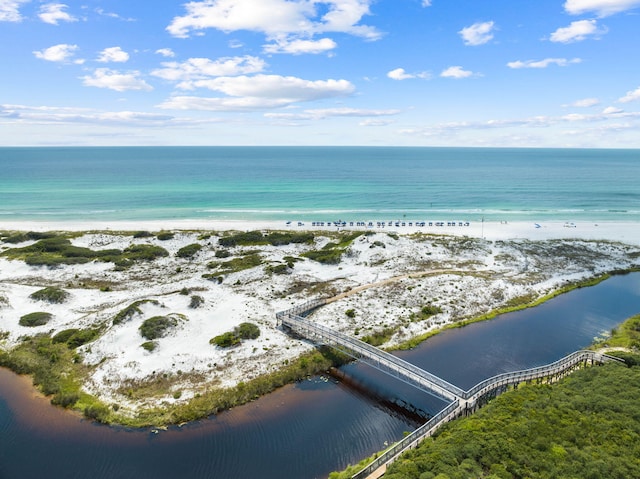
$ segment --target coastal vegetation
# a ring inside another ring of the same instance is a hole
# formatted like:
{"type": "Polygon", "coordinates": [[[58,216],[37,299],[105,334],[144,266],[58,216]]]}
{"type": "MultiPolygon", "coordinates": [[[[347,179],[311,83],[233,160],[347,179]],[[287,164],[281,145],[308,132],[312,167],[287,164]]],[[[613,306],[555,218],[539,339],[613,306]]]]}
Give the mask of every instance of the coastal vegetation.
{"type": "MultiPolygon", "coordinates": [[[[503,394],[471,416],[456,420],[443,426],[434,437],[425,439],[417,449],[410,450],[389,466],[384,477],[390,479],[436,478],[443,479],[504,478],[524,477],[533,479],[555,477],[610,478],[640,477],[640,440],[640,404],[637,400],[640,393],[640,345],[637,341],[640,334],[640,316],[634,316],[617,328],[605,342],[609,345],[631,345],[633,350],[612,353],[625,358],[628,367],[615,363],[582,369],[552,385],[540,384],[522,385],[517,389],[503,394]]],[[[373,456],[343,471],[331,473],[330,479],[347,479],[366,466],[373,456]]]]}
{"type": "Polygon", "coordinates": [[[219,245],[226,247],[245,246],[252,246],[265,245],[269,244],[273,246],[281,246],[293,243],[299,244],[304,243],[311,243],[314,239],[314,234],[310,232],[285,232],[275,231],[264,234],[259,231],[250,231],[241,233],[231,234],[221,237],[218,241],[219,245]]]}
{"type": "Polygon", "coordinates": [[[232,331],[216,336],[210,340],[210,344],[215,345],[222,348],[226,348],[240,344],[242,340],[257,339],[260,335],[260,330],[258,326],[253,323],[247,322],[243,322],[232,331]]]}
{"type": "Polygon", "coordinates": [[[153,340],[158,339],[166,335],[169,330],[177,326],[180,319],[184,319],[185,318],[180,318],[175,314],[171,314],[164,316],[156,316],[146,319],[139,328],[140,333],[142,337],[148,340],[153,340]]]}
{"type": "Polygon", "coordinates": [[[178,250],[176,254],[177,257],[182,258],[190,259],[191,258],[202,249],[202,245],[197,243],[193,243],[183,247],[178,250]]]}
{"type": "Polygon", "coordinates": [[[34,312],[21,316],[19,320],[19,325],[27,327],[35,327],[44,325],[48,323],[52,319],[53,315],[47,312],[34,312]]]}
{"type": "Polygon", "coordinates": [[[42,301],[50,303],[60,304],[65,302],[69,296],[69,293],[59,288],[55,287],[47,287],[31,294],[28,298],[38,301],[42,301]]]}
{"type": "Polygon", "coordinates": [[[141,315],[143,314],[141,306],[148,303],[158,306],[161,304],[156,300],[143,299],[143,300],[136,301],[125,308],[119,311],[113,319],[112,322],[113,325],[117,325],[123,322],[130,320],[135,314],[141,315]]]}
{"type": "Polygon", "coordinates": [[[339,237],[339,242],[329,242],[324,247],[319,250],[312,250],[302,254],[305,257],[323,264],[339,264],[343,255],[356,238],[362,235],[363,233],[358,232],[354,233],[344,234],[339,237]]]}

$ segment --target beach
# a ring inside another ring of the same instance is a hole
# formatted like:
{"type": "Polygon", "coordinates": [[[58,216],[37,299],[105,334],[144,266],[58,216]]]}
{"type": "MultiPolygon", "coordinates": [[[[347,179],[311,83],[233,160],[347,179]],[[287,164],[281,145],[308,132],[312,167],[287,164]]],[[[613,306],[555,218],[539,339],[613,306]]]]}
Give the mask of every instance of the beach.
{"type": "Polygon", "coordinates": [[[311,319],[360,339],[383,330],[392,331],[383,347],[391,347],[460,320],[473,318],[522,298],[536,299],[567,284],[614,270],[640,267],[638,225],[633,223],[497,222],[445,222],[443,226],[378,226],[375,220],[372,227],[314,226],[307,223],[179,220],[165,221],[92,223],[80,222],[0,222],[0,231],[72,232],[71,245],[92,250],[125,249],[134,244],[160,246],[169,254],[122,269],[109,262],[96,261],[52,267],[28,265],[20,259],[7,259],[5,252],[37,243],[33,239],[17,244],[0,242],[0,330],[3,348],[15,347],[23,336],[38,333],[54,334],[70,329],[104,328],[98,338],[77,348],[83,362],[92,370],[82,388],[108,404],[118,404],[121,414],[134,414],[142,409],[188,401],[209,387],[228,388],[276,370],[314,347],[311,343],[290,337],[277,326],[275,313],[311,299],[341,297],[314,313],[311,319]],[[265,237],[271,232],[311,233],[313,240],[302,243],[221,246],[220,240],[236,233],[260,230],[265,237]],[[140,329],[145,320],[160,316],[176,319],[169,333],[155,340],[153,350],[144,347],[140,329]],[[210,339],[232,331],[245,321],[257,325],[261,335],[228,348],[211,345],[210,339]],[[322,251],[347,235],[351,240],[334,265],[312,260],[308,251],[322,251]],[[52,304],[30,298],[35,291],[54,285],[70,294],[63,304],[52,304]],[[161,375],[169,379],[164,389],[143,398],[129,393],[161,375]],[[30,328],[19,325],[19,318],[35,311],[49,312],[53,318],[45,325],[30,328]],[[257,261],[254,265],[230,270],[227,262],[237,258],[257,261]],[[190,258],[179,257],[178,252],[187,245],[200,244],[200,250],[190,258]],[[118,324],[115,317],[135,303],[137,312],[118,324]],[[425,305],[434,306],[434,314],[422,317],[420,312],[425,305]],[[189,307],[194,294],[203,300],[198,308],[189,307]],[[136,238],[131,232],[150,231],[150,236],[136,238]],[[159,232],[172,232],[169,239],[159,239],[159,232]],[[228,259],[220,259],[222,249],[228,259]]]}

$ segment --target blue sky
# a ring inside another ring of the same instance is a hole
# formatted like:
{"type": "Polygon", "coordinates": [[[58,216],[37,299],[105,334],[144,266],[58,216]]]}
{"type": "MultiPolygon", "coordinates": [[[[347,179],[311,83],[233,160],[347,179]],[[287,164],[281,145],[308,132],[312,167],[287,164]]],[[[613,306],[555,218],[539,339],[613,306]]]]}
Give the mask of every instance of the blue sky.
{"type": "Polygon", "coordinates": [[[640,0],[214,0],[174,1],[88,0],[80,1],[0,0],[0,58],[4,66],[0,81],[0,145],[350,145],[640,148],[640,0]]]}

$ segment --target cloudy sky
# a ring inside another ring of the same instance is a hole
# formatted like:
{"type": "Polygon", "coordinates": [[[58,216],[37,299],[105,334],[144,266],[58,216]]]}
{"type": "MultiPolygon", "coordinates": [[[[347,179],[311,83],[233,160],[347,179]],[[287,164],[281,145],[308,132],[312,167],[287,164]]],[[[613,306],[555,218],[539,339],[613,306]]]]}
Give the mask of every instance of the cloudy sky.
{"type": "Polygon", "coordinates": [[[358,145],[588,147],[640,148],[640,0],[211,0],[175,1],[91,0],[51,2],[38,0],[0,0],[0,58],[4,66],[0,78],[0,145],[358,145]]]}

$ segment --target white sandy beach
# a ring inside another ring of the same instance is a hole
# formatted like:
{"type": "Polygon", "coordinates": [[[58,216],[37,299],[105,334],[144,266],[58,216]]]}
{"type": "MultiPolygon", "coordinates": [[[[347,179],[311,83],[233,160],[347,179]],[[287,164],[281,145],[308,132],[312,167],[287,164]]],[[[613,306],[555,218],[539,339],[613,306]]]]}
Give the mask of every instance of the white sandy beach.
{"type": "MultiPolygon", "coordinates": [[[[106,324],[106,332],[96,341],[80,348],[86,363],[95,367],[86,389],[109,403],[119,403],[125,410],[186,400],[207,387],[233,385],[273,370],[314,346],[290,337],[276,327],[275,312],[310,299],[335,295],[358,287],[409,274],[415,275],[365,290],[328,305],[315,312],[312,319],[349,334],[362,336],[387,327],[401,325],[389,344],[395,344],[448,323],[487,312],[519,296],[540,296],[568,282],[612,270],[639,266],[640,225],[633,223],[503,223],[481,222],[463,226],[418,226],[345,228],[372,232],[356,238],[338,265],[321,264],[299,256],[311,248],[320,249],[331,240],[322,234],[339,228],[277,223],[178,220],[150,222],[84,223],[0,222],[0,231],[90,231],[71,241],[74,245],[96,249],[125,248],[134,243],[155,244],[169,250],[170,256],[115,272],[113,264],[97,262],[53,268],[28,266],[22,261],[0,258],[0,329],[7,337],[0,345],[9,349],[24,335],[106,324]],[[233,256],[245,254],[248,249],[259,250],[263,265],[226,275],[222,284],[203,278],[210,261],[216,261],[217,233],[206,239],[199,239],[202,231],[213,232],[258,230],[310,230],[316,233],[315,244],[229,248],[233,256]],[[156,351],[146,351],[138,328],[147,317],[170,314],[181,315],[178,326],[159,341],[156,351]],[[247,320],[260,326],[261,337],[226,350],[212,345],[208,341],[247,320]],[[174,378],[170,389],[160,396],[140,401],[130,400],[122,391],[161,373],[174,378]],[[69,301],[59,305],[33,301],[28,295],[51,284],[70,292],[69,301]],[[158,300],[158,305],[145,303],[140,314],[121,324],[112,326],[113,317],[133,301],[158,300]],[[29,328],[18,325],[19,317],[35,311],[51,312],[54,318],[45,326],[29,328]],[[175,238],[161,242],[155,237],[139,239],[118,232],[174,230],[175,238]],[[443,310],[425,321],[410,321],[411,315],[430,302],[443,310]],[[286,264],[286,257],[301,258],[286,274],[270,274],[264,266],[286,264]],[[174,256],[181,247],[195,242],[204,248],[191,260],[174,256]],[[202,308],[189,308],[189,295],[179,294],[184,288],[205,298],[202,308]],[[109,284],[108,290],[100,290],[94,284],[109,284]],[[355,310],[354,319],[344,314],[347,309],[355,310]],[[418,232],[432,235],[412,236],[418,232]]],[[[34,242],[15,244],[0,243],[0,252],[34,242]]]]}

